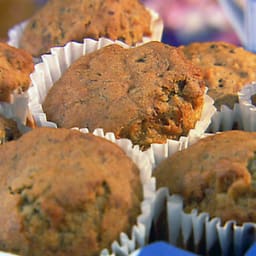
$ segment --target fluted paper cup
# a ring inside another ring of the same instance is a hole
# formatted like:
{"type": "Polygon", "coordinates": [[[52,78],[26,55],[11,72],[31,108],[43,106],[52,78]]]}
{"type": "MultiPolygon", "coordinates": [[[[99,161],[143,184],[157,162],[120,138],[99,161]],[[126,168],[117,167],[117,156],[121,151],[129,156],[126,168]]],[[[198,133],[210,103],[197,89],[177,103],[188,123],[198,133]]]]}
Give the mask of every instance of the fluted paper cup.
{"type": "Polygon", "coordinates": [[[208,128],[211,124],[212,120],[212,118],[216,112],[216,108],[213,106],[214,100],[210,97],[205,93],[204,104],[203,109],[200,120],[196,122],[195,128],[190,130],[187,136],[182,136],[177,140],[168,139],[166,143],[162,144],[152,144],[151,146],[146,152],[150,158],[153,164],[156,165],[165,158],[169,156],[170,156],[177,151],[187,147],[187,146],[192,144],[197,141],[200,137],[204,136],[204,135],[208,128]]]}
{"type": "MultiPolygon", "coordinates": [[[[155,178],[152,177],[152,165],[150,161],[143,153],[138,147],[133,147],[131,141],[127,139],[116,139],[114,133],[106,133],[101,129],[97,129],[93,131],[94,135],[104,138],[119,146],[134,163],[138,168],[140,172],[140,179],[143,193],[143,197],[141,203],[141,211],[139,216],[137,216],[137,222],[132,226],[131,226],[129,234],[125,233],[120,233],[120,237],[117,237],[115,241],[112,242],[111,248],[102,248],[100,255],[119,255],[128,256],[132,252],[138,249],[148,243],[149,238],[149,234],[151,226],[153,213],[152,205],[155,192],[155,178]]],[[[88,129],[84,128],[83,129],[73,128],[83,133],[89,133],[88,129]]],[[[10,253],[0,252],[0,255],[15,255],[10,253]]],[[[120,199],[122,196],[120,194],[120,199]]],[[[122,195],[125,197],[126,195],[122,195]]]]}
{"type": "MultiPolygon", "coordinates": [[[[168,188],[162,187],[157,190],[154,198],[153,225],[157,240],[164,240],[168,241],[172,244],[202,255],[222,255],[227,256],[229,255],[240,256],[244,255],[245,251],[255,242],[256,236],[256,223],[249,222],[238,225],[235,220],[230,220],[226,222],[222,222],[220,218],[211,218],[208,212],[199,212],[196,208],[190,212],[185,212],[183,205],[183,198],[179,195],[170,193],[168,188]]],[[[166,152],[160,151],[154,153],[161,161],[178,151],[182,150],[190,146],[189,141],[185,140],[181,147],[177,147],[177,145],[170,145],[171,149],[167,155],[166,152]]],[[[214,134],[205,134],[200,137],[194,137],[194,143],[202,138],[213,135],[214,134]]]]}
{"type": "MultiPolygon", "coordinates": [[[[49,122],[42,108],[42,104],[48,92],[55,82],[58,80],[71,64],[81,56],[92,52],[105,46],[111,44],[118,44],[128,49],[129,46],[119,41],[112,41],[108,39],[102,38],[97,41],[90,39],[85,39],[83,44],[71,42],[64,47],[51,48],[51,54],[42,56],[43,62],[35,65],[35,71],[31,74],[31,78],[33,86],[29,89],[29,107],[38,126],[52,126],[57,127],[56,123],[49,122]]],[[[164,144],[153,144],[152,146],[155,150],[148,149],[148,155],[151,155],[152,161],[158,162],[158,156],[151,153],[158,150],[167,152],[172,149],[172,144],[176,144],[180,149],[189,137],[189,143],[193,143],[194,137],[201,136],[206,130],[211,123],[211,119],[217,109],[213,105],[213,101],[205,92],[204,99],[204,104],[200,120],[196,124],[194,128],[190,131],[187,137],[182,137],[177,141],[175,140],[169,140],[164,144]]]]}
{"type": "Polygon", "coordinates": [[[199,212],[195,209],[189,213],[185,213],[183,209],[183,202],[181,197],[177,195],[170,195],[167,189],[163,188],[157,191],[157,197],[156,201],[161,201],[166,203],[166,210],[168,229],[168,239],[170,243],[190,250],[201,255],[231,255],[242,256],[246,251],[255,241],[256,229],[256,223],[245,223],[242,225],[237,225],[235,221],[231,220],[223,224],[219,218],[210,218],[208,213],[204,212],[199,212]]]}
{"type": "Polygon", "coordinates": [[[224,105],[221,106],[220,110],[215,113],[212,118],[211,123],[207,130],[208,132],[215,133],[221,131],[225,131],[234,129],[241,129],[242,127],[242,122],[240,112],[240,107],[238,103],[235,103],[233,109],[230,109],[228,106],[224,105]]]}
{"type": "Polygon", "coordinates": [[[240,111],[242,123],[242,128],[246,131],[256,131],[256,106],[252,98],[256,93],[256,83],[252,83],[247,85],[238,93],[240,109],[240,111]]]}
{"type": "Polygon", "coordinates": [[[27,92],[21,94],[13,93],[11,96],[11,101],[10,103],[4,102],[0,102],[0,114],[5,117],[9,119],[13,119],[17,124],[18,128],[22,134],[26,132],[31,128],[27,127],[27,123],[28,119],[32,119],[31,115],[28,108],[28,96],[27,92]]]}
{"type": "MultiPolygon", "coordinates": [[[[106,256],[111,254],[109,253],[114,253],[116,255],[128,255],[135,250],[143,246],[148,243],[150,230],[152,221],[153,211],[152,207],[153,205],[153,200],[155,192],[155,179],[152,175],[152,171],[153,167],[150,159],[146,157],[144,153],[137,147],[133,147],[131,141],[127,139],[116,139],[114,133],[104,133],[104,129],[95,129],[93,134],[104,138],[109,140],[121,147],[127,155],[138,167],[140,171],[140,177],[143,189],[143,200],[141,204],[141,213],[137,220],[137,224],[131,228],[131,237],[127,234],[123,233],[120,234],[119,240],[113,241],[111,250],[113,252],[109,252],[109,250],[105,249],[100,254],[106,256]]],[[[90,132],[86,128],[82,129],[74,128],[86,133],[90,132]]]]}

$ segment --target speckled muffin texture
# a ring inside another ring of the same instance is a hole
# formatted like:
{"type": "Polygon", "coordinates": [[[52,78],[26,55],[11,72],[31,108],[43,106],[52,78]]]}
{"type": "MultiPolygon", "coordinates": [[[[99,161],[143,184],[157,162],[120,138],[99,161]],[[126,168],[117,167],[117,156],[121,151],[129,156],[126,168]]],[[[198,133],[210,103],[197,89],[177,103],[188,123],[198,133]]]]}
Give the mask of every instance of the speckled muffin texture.
{"type": "Polygon", "coordinates": [[[38,56],[49,51],[52,46],[62,46],[71,41],[75,41],[82,42],[83,38],[90,38],[97,39],[101,37],[105,37],[114,40],[120,40],[130,45],[137,43],[142,41],[143,36],[151,36],[151,27],[150,29],[151,18],[150,14],[143,4],[137,0],[50,0],[42,9],[31,18],[28,25],[25,29],[20,42],[20,46],[30,52],[34,56],[38,56]]]}
{"type": "Polygon", "coordinates": [[[203,42],[201,43],[194,43],[181,47],[187,58],[188,58],[202,69],[206,83],[206,86],[209,88],[208,93],[215,101],[215,105],[219,110],[221,105],[228,105],[232,110],[234,104],[238,102],[237,92],[246,84],[256,80],[256,56],[254,53],[247,51],[243,48],[224,42],[203,42]]]}
{"type": "Polygon", "coordinates": [[[49,91],[43,104],[43,108],[49,120],[55,122],[58,126],[67,128],[76,127],[86,127],[92,131],[97,128],[102,128],[106,131],[114,132],[117,137],[129,138],[135,144],[139,145],[143,148],[147,148],[152,143],[165,143],[167,138],[177,139],[182,135],[187,135],[188,131],[193,128],[196,122],[200,117],[203,106],[205,85],[199,69],[194,67],[191,62],[185,59],[181,51],[174,47],[158,42],[150,42],[141,46],[127,49],[115,44],[106,47],[82,57],[71,65],[68,69],[49,91]]]}
{"type": "Polygon", "coordinates": [[[17,139],[21,136],[21,133],[18,128],[17,122],[11,119],[7,118],[0,114],[0,144],[3,144],[9,141],[11,141],[17,139]]]}
{"type": "Polygon", "coordinates": [[[239,224],[246,222],[256,222],[256,214],[255,210],[256,204],[256,153],[256,132],[234,131],[228,131],[213,135],[200,140],[185,150],[179,151],[170,157],[164,160],[154,171],[154,176],[156,177],[157,187],[168,187],[171,194],[178,194],[183,195],[185,211],[189,211],[196,209],[209,213],[211,217],[220,217],[223,221],[234,220],[239,224]]]}
{"type": "Polygon", "coordinates": [[[15,91],[15,92],[20,93],[26,91],[30,85],[31,81],[29,75],[33,72],[34,68],[33,60],[31,55],[27,52],[21,49],[10,46],[4,42],[0,42],[0,101],[10,102],[11,98],[11,94],[15,91]]]}
{"type": "Polygon", "coordinates": [[[136,224],[136,218],[140,211],[141,187],[138,169],[120,147],[109,141],[91,134],[84,134],[78,131],[66,129],[42,128],[37,128],[25,134],[18,140],[4,144],[0,148],[0,195],[1,199],[0,210],[0,223],[1,227],[0,238],[0,250],[11,252],[21,255],[50,255],[98,255],[103,248],[109,248],[111,243],[119,237],[120,232],[130,232],[131,227],[136,224]]]}

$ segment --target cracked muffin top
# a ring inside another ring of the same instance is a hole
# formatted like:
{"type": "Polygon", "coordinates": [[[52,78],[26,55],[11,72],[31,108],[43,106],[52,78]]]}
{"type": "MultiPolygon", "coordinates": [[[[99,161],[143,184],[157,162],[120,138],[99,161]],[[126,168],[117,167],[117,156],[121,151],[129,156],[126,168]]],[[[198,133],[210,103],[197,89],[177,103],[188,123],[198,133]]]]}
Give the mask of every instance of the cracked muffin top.
{"type": "Polygon", "coordinates": [[[0,148],[0,195],[1,199],[0,210],[1,214],[0,219],[1,230],[0,235],[0,250],[25,255],[56,255],[98,255],[102,249],[109,248],[111,243],[119,237],[120,232],[130,232],[130,228],[136,224],[136,218],[140,212],[140,203],[142,195],[138,168],[133,163],[125,154],[123,150],[113,143],[102,138],[89,134],[84,134],[75,130],[47,128],[37,128],[24,135],[18,140],[4,144],[0,148]]]}
{"type": "Polygon", "coordinates": [[[199,69],[195,67],[187,60],[179,49],[159,42],[150,42],[141,46],[127,49],[115,44],[107,46],[81,57],[71,65],[57,82],[50,89],[43,103],[43,109],[49,121],[55,122],[58,126],[67,128],[76,127],[86,127],[92,131],[97,128],[102,128],[107,132],[114,132],[117,137],[127,138],[142,148],[146,148],[153,143],[165,143],[167,138],[172,139],[177,139],[182,135],[187,135],[190,129],[194,128],[196,122],[200,119],[204,101],[205,85],[199,69]]]}
{"type": "Polygon", "coordinates": [[[245,85],[256,80],[256,54],[246,50],[244,48],[225,42],[202,42],[198,43],[192,43],[186,46],[180,46],[187,58],[202,69],[203,75],[208,89],[207,93],[214,99],[216,108],[220,109],[221,105],[229,106],[232,110],[234,104],[238,102],[238,93],[244,85],[245,85]]]}
{"type": "Polygon", "coordinates": [[[32,56],[27,52],[22,49],[15,48],[3,42],[0,42],[0,101],[9,102],[11,101],[11,94],[15,92],[20,93],[26,91],[30,85],[31,81],[30,78],[30,74],[34,71],[34,66],[32,56]]]}
{"type": "Polygon", "coordinates": [[[219,217],[224,221],[234,220],[239,224],[246,222],[256,222],[256,214],[255,210],[256,204],[256,132],[234,131],[227,131],[204,138],[184,150],[179,151],[163,161],[155,170],[153,174],[156,178],[157,187],[168,187],[171,194],[179,194],[183,197],[185,211],[189,212],[193,209],[198,209],[209,213],[211,217],[219,217]]]}
{"type": "Polygon", "coordinates": [[[130,45],[141,42],[144,36],[151,36],[151,18],[150,14],[143,4],[138,0],[55,0],[51,0],[30,19],[21,38],[20,47],[25,49],[36,57],[44,53],[49,52],[51,47],[64,45],[70,41],[82,42],[84,38],[89,38],[98,39],[104,37],[114,40],[120,40],[130,45]]]}

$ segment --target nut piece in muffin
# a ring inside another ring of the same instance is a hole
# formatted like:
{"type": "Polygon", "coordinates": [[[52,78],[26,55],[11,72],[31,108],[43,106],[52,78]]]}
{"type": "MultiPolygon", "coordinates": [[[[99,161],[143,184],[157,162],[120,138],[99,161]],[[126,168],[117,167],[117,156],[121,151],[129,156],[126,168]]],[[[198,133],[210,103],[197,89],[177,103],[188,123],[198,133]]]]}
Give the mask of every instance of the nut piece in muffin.
{"type": "Polygon", "coordinates": [[[214,99],[216,108],[220,109],[221,105],[225,105],[233,109],[234,104],[238,102],[237,92],[246,84],[256,80],[256,56],[255,54],[235,45],[224,42],[202,42],[200,43],[192,43],[186,46],[181,46],[185,56],[202,69],[207,88],[209,88],[207,93],[214,99]]]}
{"type": "Polygon", "coordinates": [[[82,42],[84,38],[89,38],[98,39],[104,37],[114,40],[120,40],[130,45],[142,42],[143,36],[151,36],[151,16],[149,12],[139,0],[121,0],[117,1],[109,0],[51,0],[38,12],[30,19],[21,38],[20,47],[25,49],[36,57],[44,53],[49,52],[51,47],[64,45],[70,41],[82,42]]]}
{"type": "Polygon", "coordinates": [[[17,139],[21,136],[21,132],[19,131],[18,126],[16,122],[16,121],[7,118],[0,114],[0,144],[3,144],[9,141],[11,141],[17,139]]]}
{"type": "Polygon", "coordinates": [[[109,248],[111,243],[119,238],[120,232],[129,232],[131,227],[136,224],[136,218],[140,211],[140,203],[142,195],[139,171],[131,159],[127,157],[123,150],[115,144],[103,138],[73,130],[48,128],[35,128],[12,143],[6,143],[0,147],[0,194],[1,198],[0,213],[0,223],[1,227],[0,238],[0,250],[16,253],[20,255],[54,256],[75,255],[99,255],[102,249],[109,248]]]}
{"type": "Polygon", "coordinates": [[[31,83],[30,78],[30,74],[34,71],[34,66],[32,56],[27,52],[22,49],[15,48],[3,42],[0,42],[0,101],[9,102],[11,101],[11,96],[14,92],[21,93],[27,90],[31,83]]]}
{"type": "Polygon", "coordinates": [[[156,177],[157,187],[168,187],[171,194],[180,194],[184,200],[184,208],[186,212],[195,209],[209,213],[211,217],[217,217],[221,218],[223,222],[231,220],[235,220],[239,224],[246,222],[256,222],[256,214],[255,210],[256,204],[256,132],[234,131],[227,131],[204,138],[195,143],[186,149],[177,152],[168,158],[164,160],[156,168],[153,174],[156,177]]]}
{"type": "Polygon", "coordinates": [[[146,148],[153,143],[165,143],[167,138],[176,139],[183,135],[187,135],[190,129],[194,128],[196,122],[200,119],[204,101],[205,84],[199,69],[193,65],[187,60],[179,49],[159,42],[150,42],[138,47],[126,49],[116,44],[107,46],[81,57],[71,65],[57,82],[50,89],[43,103],[43,109],[49,121],[55,122],[58,126],[67,128],[76,127],[86,127],[91,131],[97,128],[102,128],[107,132],[114,132],[117,137],[127,138],[142,148],[146,148]]]}

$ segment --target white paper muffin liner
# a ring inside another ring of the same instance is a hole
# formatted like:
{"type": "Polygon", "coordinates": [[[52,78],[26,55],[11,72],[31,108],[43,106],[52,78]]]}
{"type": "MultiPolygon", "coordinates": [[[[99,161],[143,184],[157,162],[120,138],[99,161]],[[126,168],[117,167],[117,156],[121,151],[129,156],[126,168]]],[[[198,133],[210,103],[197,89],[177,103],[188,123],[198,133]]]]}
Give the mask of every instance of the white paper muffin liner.
{"type": "Polygon", "coordinates": [[[212,118],[211,123],[207,130],[209,132],[215,133],[219,131],[223,131],[232,130],[234,126],[237,126],[237,130],[242,128],[242,123],[240,109],[240,105],[237,103],[235,103],[233,109],[230,109],[228,106],[224,105],[221,106],[220,111],[216,111],[212,118]]]}
{"type": "MultiPolygon", "coordinates": [[[[141,43],[138,43],[138,45],[141,44],[151,41],[161,41],[164,27],[162,18],[153,10],[149,8],[147,8],[151,16],[151,22],[150,26],[151,30],[152,33],[150,37],[148,37],[144,36],[141,43]]],[[[12,27],[8,32],[8,44],[17,48],[20,48],[20,40],[24,30],[28,23],[28,19],[12,27]]],[[[36,62],[37,63],[41,60],[38,58],[34,58],[35,63],[36,62]]]]}
{"type": "MultiPolygon", "coordinates": [[[[222,224],[220,218],[210,218],[209,214],[205,212],[199,212],[195,209],[189,213],[185,213],[183,209],[183,202],[182,197],[178,195],[170,194],[168,188],[162,187],[157,190],[154,200],[154,214],[153,221],[157,227],[162,211],[165,209],[167,231],[168,235],[166,238],[171,244],[185,248],[191,247],[191,240],[193,244],[193,251],[202,255],[220,255],[227,256],[231,255],[238,256],[242,256],[252,243],[256,241],[256,223],[245,223],[242,225],[237,225],[235,221],[231,220],[222,224]],[[216,249],[220,251],[213,253],[212,251],[216,249]]],[[[157,155],[159,162],[176,152],[186,148],[190,146],[189,139],[183,141],[183,143],[170,145],[172,149],[168,151],[170,153],[156,149],[157,152],[154,152],[150,154],[157,155]]],[[[193,143],[201,138],[214,135],[205,133],[201,137],[197,136],[193,137],[193,143]]],[[[155,150],[153,147],[151,150],[155,150]]]]}
{"type": "Polygon", "coordinates": [[[20,47],[19,43],[23,32],[28,23],[28,20],[26,20],[22,22],[13,26],[13,27],[8,30],[8,41],[7,43],[12,46],[18,48],[20,47]]]}
{"type": "MultiPolygon", "coordinates": [[[[183,202],[181,197],[177,195],[170,195],[167,188],[159,188],[156,194],[154,210],[166,208],[168,236],[168,240],[171,244],[185,248],[187,248],[189,243],[193,243],[193,249],[190,250],[201,255],[219,255],[228,256],[232,255],[237,256],[242,256],[251,245],[255,242],[256,236],[256,223],[245,223],[242,225],[237,225],[235,221],[231,220],[223,224],[219,218],[210,218],[209,214],[205,212],[199,212],[195,209],[189,213],[185,213],[183,209],[183,202]],[[212,252],[217,250],[217,252],[212,252]]],[[[154,211],[154,218],[156,223],[159,216],[159,212],[154,211]]]]}
{"type": "MultiPolygon", "coordinates": [[[[121,233],[119,240],[113,241],[112,246],[112,255],[129,255],[133,251],[145,245],[149,238],[149,233],[152,221],[153,211],[152,207],[155,190],[155,179],[152,175],[153,166],[149,158],[137,147],[133,147],[131,141],[127,139],[116,139],[114,133],[104,133],[104,129],[96,129],[93,133],[94,135],[99,136],[111,141],[116,144],[123,149],[127,156],[136,164],[140,171],[140,177],[143,189],[143,200],[141,204],[141,214],[137,218],[137,224],[131,228],[131,237],[124,233],[121,233]]],[[[102,256],[110,255],[109,251],[105,248],[101,253],[102,256]]],[[[85,133],[90,132],[85,128],[83,129],[73,128],[85,133]]]]}
{"type": "Polygon", "coordinates": [[[255,82],[244,86],[240,92],[238,94],[240,109],[242,125],[243,130],[255,132],[256,130],[256,106],[252,104],[251,97],[252,96],[255,94],[256,94],[256,84],[255,82]]]}
{"type": "Polygon", "coordinates": [[[84,43],[69,42],[66,46],[62,47],[57,47],[51,48],[51,54],[42,55],[42,62],[35,65],[35,70],[30,76],[32,81],[32,85],[28,91],[29,97],[29,101],[28,105],[31,112],[38,127],[39,126],[58,127],[55,123],[47,121],[47,118],[42,108],[42,104],[49,90],[52,86],[61,76],[70,65],[81,56],[92,52],[105,46],[112,44],[119,44],[125,48],[129,48],[129,46],[120,41],[113,41],[105,38],[101,38],[97,41],[92,39],[84,39],[84,43]]]}
{"type": "Polygon", "coordinates": [[[15,93],[14,92],[11,96],[11,100],[9,103],[0,101],[0,113],[5,115],[8,118],[12,118],[16,117],[17,118],[24,124],[26,123],[26,119],[28,114],[28,93],[26,92],[21,94],[15,93]]]}
{"type": "Polygon", "coordinates": [[[237,93],[239,102],[234,105],[233,110],[224,105],[221,106],[221,110],[216,112],[213,116],[211,123],[207,130],[209,132],[215,133],[220,131],[224,131],[231,130],[236,126],[235,130],[236,129],[248,131],[256,131],[256,106],[252,105],[251,96],[256,94],[256,81],[246,85],[237,93]]]}
{"type": "MultiPolygon", "coordinates": [[[[130,230],[131,235],[124,233],[120,233],[120,237],[117,237],[115,241],[112,242],[111,248],[106,249],[102,248],[100,255],[103,256],[116,255],[128,256],[132,252],[144,246],[147,242],[149,238],[149,233],[152,221],[153,215],[153,211],[152,207],[153,203],[153,199],[155,195],[155,179],[152,175],[153,166],[149,158],[146,157],[141,150],[137,147],[133,147],[131,141],[127,139],[116,139],[114,133],[104,133],[103,129],[95,129],[93,132],[94,135],[104,138],[118,145],[135,164],[139,168],[140,174],[140,178],[142,186],[143,194],[143,198],[141,204],[141,212],[137,219],[137,223],[132,226],[130,230]]],[[[88,129],[84,128],[83,129],[73,128],[74,129],[84,133],[89,133],[88,129]]],[[[10,253],[0,252],[0,256],[15,255],[10,253]]]]}
{"type": "Polygon", "coordinates": [[[204,100],[204,104],[201,117],[199,121],[196,122],[195,128],[190,130],[187,136],[181,136],[178,140],[174,140],[168,139],[166,143],[162,144],[156,144],[158,143],[151,144],[151,146],[146,152],[146,153],[150,158],[154,166],[155,165],[156,165],[165,158],[171,155],[177,151],[187,147],[188,146],[192,144],[204,135],[212,121],[212,118],[216,112],[216,108],[213,106],[214,100],[205,93],[204,100]]]}
{"type": "MultiPolygon", "coordinates": [[[[108,39],[102,38],[97,41],[90,39],[85,39],[83,44],[71,42],[63,47],[56,47],[51,49],[51,54],[42,55],[42,63],[35,65],[35,71],[31,74],[32,86],[29,90],[29,108],[38,126],[47,126],[58,127],[54,122],[49,122],[42,108],[42,104],[49,90],[71,64],[73,62],[81,56],[94,51],[110,44],[119,44],[125,48],[129,48],[129,46],[119,41],[112,41],[108,39]]],[[[210,125],[212,117],[216,111],[216,109],[213,105],[213,100],[205,92],[204,100],[204,104],[200,120],[196,123],[195,128],[190,131],[187,137],[182,137],[178,140],[169,140],[164,144],[153,144],[151,148],[147,151],[147,155],[150,157],[152,162],[157,164],[160,160],[157,151],[163,152],[167,155],[176,148],[181,148],[188,143],[193,143],[194,138],[200,136],[205,133],[206,129],[210,125]],[[154,150],[150,149],[154,147],[154,150]]]]}
{"type": "Polygon", "coordinates": [[[10,103],[4,102],[0,102],[0,114],[9,119],[13,119],[17,123],[18,129],[19,129],[21,133],[23,133],[27,132],[30,128],[26,126],[27,118],[30,118],[30,113],[28,107],[28,92],[21,93],[23,94],[13,93],[11,96],[11,101],[10,103]]]}

